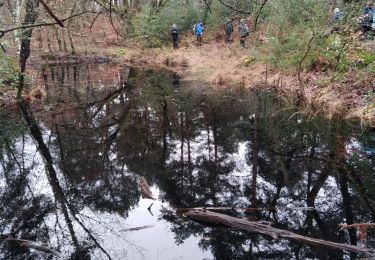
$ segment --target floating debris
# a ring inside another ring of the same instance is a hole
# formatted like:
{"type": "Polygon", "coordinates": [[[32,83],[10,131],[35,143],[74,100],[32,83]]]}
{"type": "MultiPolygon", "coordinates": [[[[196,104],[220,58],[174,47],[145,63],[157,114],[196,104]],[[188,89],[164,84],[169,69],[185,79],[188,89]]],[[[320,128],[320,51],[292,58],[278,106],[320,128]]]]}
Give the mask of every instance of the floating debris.
{"type": "Polygon", "coordinates": [[[155,226],[153,225],[145,225],[147,226],[143,226],[137,227],[129,228],[121,230],[123,232],[139,231],[142,230],[152,228],[155,226]]]}

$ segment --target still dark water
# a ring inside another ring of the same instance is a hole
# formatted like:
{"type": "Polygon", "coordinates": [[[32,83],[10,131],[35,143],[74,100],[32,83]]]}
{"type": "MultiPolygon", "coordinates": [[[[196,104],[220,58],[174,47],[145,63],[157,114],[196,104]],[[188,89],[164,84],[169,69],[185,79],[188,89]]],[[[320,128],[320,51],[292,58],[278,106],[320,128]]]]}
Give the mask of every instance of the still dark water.
{"type": "Polygon", "coordinates": [[[336,250],[316,247],[284,240],[274,240],[266,236],[197,223],[176,214],[176,208],[205,207],[235,207],[240,209],[220,213],[256,221],[270,221],[273,226],[307,236],[375,248],[374,233],[369,229],[366,241],[360,240],[354,231],[340,231],[339,223],[375,222],[375,130],[363,129],[357,124],[316,118],[309,120],[273,97],[240,89],[214,90],[197,83],[177,82],[176,78],[165,72],[144,71],[112,65],[98,65],[84,67],[57,67],[42,70],[36,86],[46,91],[43,106],[34,107],[33,112],[51,155],[56,176],[46,170],[47,162],[42,157],[23,120],[10,117],[1,112],[0,119],[0,259],[55,259],[52,255],[6,242],[4,238],[15,237],[45,243],[58,251],[62,259],[101,259],[210,259],[355,259],[356,255],[336,250]],[[137,183],[142,175],[147,180],[156,200],[142,199],[137,183]],[[240,208],[256,208],[260,210],[245,211],[240,208]]]}

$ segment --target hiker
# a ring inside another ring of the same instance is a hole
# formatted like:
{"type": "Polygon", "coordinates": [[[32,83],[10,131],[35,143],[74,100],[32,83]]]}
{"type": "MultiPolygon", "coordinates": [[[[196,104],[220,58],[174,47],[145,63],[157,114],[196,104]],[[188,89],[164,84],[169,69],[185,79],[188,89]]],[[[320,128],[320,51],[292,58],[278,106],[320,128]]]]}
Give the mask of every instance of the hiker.
{"type": "Polygon", "coordinates": [[[225,23],[224,25],[225,35],[225,43],[229,43],[233,40],[231,40],[231,36],[233,32],[234,31],[232,22],[230,18],[228,18],[225,23]]]}
{"type": "Polygon", "coordinates": [[[172,38],[173,42],[173,47],[175,50],[179,48],[179,30],[176,24],[173,24],[171,31],[172,38]]]}
{"type": "Polygon", "coordinates": [[[204,29],[203,23],[200,20],[199,22],[195,24],[194,29],[194,33],[196,37],[197,44],[200,46],[202,43],[202,37],[204,29]]]}
{"type": "Polygon", "coordinates": [[[335,8],[334,10],[334,14],[332,19],[334,23],[335,22],[342,21],[344,17],[344,13],[338,8],[335,8]]]}
{"type": "Polygon", "coordinates": [[[374,14],[375,10],[371,1],[368,1],[366,5],[363,10],[362,15],[360,18],[360,20],[359,24],[361,28],[362,33],[364,34],[372,30],[372,26],[374,14]]]}
{"type": "Polygon", "coordinates": [[[362,15],[367,16],[365,15],[373,16],[373,14],[375,10],[373,6],[372,1],[368,1],[365,7],[364,7],[362,15]]]}
{"type": "Polygon", "coordinates": [[[238,29],[239,31],[240,39],[240,43],[245,49],[245,41],[247,37],[248,35],[249,37],[249,28],[247,24],[245,19],[241,19],[240,22],[238,29]]]}

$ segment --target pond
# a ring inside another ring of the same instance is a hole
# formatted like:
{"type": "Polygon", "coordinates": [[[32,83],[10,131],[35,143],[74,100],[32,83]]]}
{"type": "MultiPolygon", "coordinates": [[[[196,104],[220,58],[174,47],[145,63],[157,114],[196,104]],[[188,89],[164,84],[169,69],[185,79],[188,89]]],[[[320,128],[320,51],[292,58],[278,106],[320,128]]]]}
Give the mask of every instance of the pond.
{"type": "Polygon", "coordinates": [[[310,237],[371,248],[375,246],[374,234],[371,229],[357,237],[355,229],[340,230],[339,224],[375,222],[375,130],[361,127],[359,123],[323,119],[318,116],[308,118],[276,97],[238,87],[215,89],[200,83],[179,81],[177,77],[165,71],[142,70],[116,65],[90,65],[43,68],[35,85],[46,93],[42,103],[28,107],[30,116],[36,123],[30,132],[23,118],[16,118],[3,111],[0,115],[0,231],[2,239],[0,254],[1,259],[54,259],[54,255],[4,239],[19,238],[46,244],[46,248],[52,248],[64,259],[356,259],[355,253],[282,239],[273,239],[268,236],[194,221],[176,213],[176,209],[197,207],[220,208],[214,211],[241,219],[267,222],[274,227],[310,237]],[[143,179],[149,184],[154,200],[143,197],[138,183],[143,179]]]}

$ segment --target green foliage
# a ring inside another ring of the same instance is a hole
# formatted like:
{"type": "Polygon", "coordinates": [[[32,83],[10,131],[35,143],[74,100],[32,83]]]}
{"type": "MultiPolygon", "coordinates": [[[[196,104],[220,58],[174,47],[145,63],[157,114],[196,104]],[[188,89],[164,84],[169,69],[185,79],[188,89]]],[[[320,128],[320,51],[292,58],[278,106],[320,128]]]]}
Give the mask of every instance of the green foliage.
{"type": "MultiPolygon", "coordinates": [[[[192,31],[193,25],[199,20],[202,20],[207,28],[207,33],[212,32],[221,28],[228,17],[239,20],[245,16],[231,9],[217,1],[207,1],[210,5],[211,13],[205,3],[200,1],[192,1],[172,0],[167,2],[162,7],[155,7],[149,4],[143,6],[139,14],[132,19],[132,27],[136,36],[144,41],[145,46],[150,47],[159,47],[169,41],[170,41],[170,36],[169,31],[172,25],[176,24],[182,32],[192,31]]],[[[232,0],[226,0],[227,4],[232,5],[241,10],[245,10],[248,12],[255,12],[257,7],[252,1],[248,1],[242,0],[238,1],[232,0]]]]}
{"type": "Polygon", "coordinates": [[[357,50],[358,59],[355,62],[356,66],[359,68],[364,68],[366,67],[375,61],[375,56],[373,53],[363,49],[358,49],[360,50],[357,50]]]}
{"type": "Polygon", "coordinates": [[[0,87],[2,87],[5,85],[14,85],[14,84],[17,80],[19,72],[19,69],[15,58],[6,56],[0,55],[0,87]]]}
{"type": "Polygon", "coordinates": [[[135,29],[135,34],[144,41],[145,46],[150,47],[159,47],[166,42],[170,40],[170,30],[173,24],[176,23],[181,31],[186,31],[191,30],[196,21],[201,18],[203,11],[198,9],[191,3],[183,3],[179,1],[171,1],[164,6],[159,8],[155,8],[150,5],[145,5],[138,16],[133,21],[133,26],[135,29]]]}
{"type": "Polygon", "coordinates": [[[328,28],[327,23],[328,17],[327,10],[328,8],[327,1],[321,0],[292,0],[288,1],[274,1],[271,5],[270,15],[267,19],[269,29],[266,33],[270,36],[270,40],[263,58],[270,64],[281,69],[287,69],[299,67],[302,60],[305,66],[313,63],[320,48],[324,47],[326,43],[325,35],[328,28]]]}

